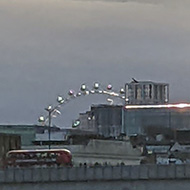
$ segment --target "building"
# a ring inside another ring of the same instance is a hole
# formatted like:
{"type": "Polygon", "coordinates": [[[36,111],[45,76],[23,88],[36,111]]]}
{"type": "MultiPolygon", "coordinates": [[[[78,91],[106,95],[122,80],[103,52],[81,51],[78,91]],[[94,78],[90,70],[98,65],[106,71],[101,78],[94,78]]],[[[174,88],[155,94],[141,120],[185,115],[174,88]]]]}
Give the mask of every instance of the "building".
{"type": "Polygon", "coordinates": [[[169,99],[169,85],[165,83],[157,83],[150,81],[138,81],[134,79],[133,80],[133,81],[125,84],[126,102],[128,104],[132,105],[136,105],[143,104],[141,105],[154,104],[164,104],[168,103],[169,99]]]}
{"type": "Polygon", "coordinates": [[[122,163],[126,165],[139,165],[141,161],[143,158],[142,153],[142,149],[139,147],[133,148],[130,142],[130,141],[107,140],[103,140],[91,139],[88,143],[87,145],[73,145],[64,146],[67,148],[72,152],[74,165],[86,164],[90,166],[91,165],[99,164],[102,165],[106,164],[111,165],[117,165],[122,163]]]}
{"type": "Polygon", "coordinates": [[[93,105],[91,106],[91,110],[85,113],[81,113],[76,121],[78,124],[75,129],[79,129],[85,132],[86,131],[90,131],[97,135],[107,138],[111,137],[116,138],[121,135],[122,117],[122,106],[118,105],[103,105],[99,104],[101,105],[93,105]]]}
{"type": "Polygon", "coordinates": [[[178,114],[174,108],[173,112],[171,109],[167,109],[167,105],[169,101],[169,85],[166,83],[160,83],[149,81],[138,81],[133,78],[133,81],[125,84],[126,100],[126,104],[122,111],[122,133],[123,133],[129,136],[134,135],[146,135],[147,130],[154,130],[158,129],[163,131],[164,128],[168,128],[175,127],[177,124],[177,120],[176,118],[178,114]],[[175,122],[175,126],[174,125],[175,122]]]}
{"type": "Polygon", "coordinates": [[[9,134],[0,133],[0,166],[2,166],[7,152],[11,150],[14,150],[21,149],[21,139],[19,135],[9,134]]]}
{"type": "Polygon", "coordinates": [[[85,134],[85,131],[90,131],[96,134],[106,138],[111,138],[109,137],[117,138],[123,135],[132,136],[136,135],[153,136],[155,139],[157,135],[162,134],[165,136],[173,136],[174,131],[185,130],[190,130],[190,104],[169,104],[169,85],[166,83],[160,83],[149,81],[138,81],[133,78],[133,81],[125,85],[126,95],[126,105],[92,105],[91,110],[85,113],[81,113],[75,125],[76,129],[83,131],[85,134]]]}
{"type": "Polygon", "coordinates": [[[95,126],[98,134],[103,136],[106,137],[117,137],[119,136],[121,132],[122,118],[121,119],[122,113],[122,106],[118,105],[96,105],[98,106],[94,106],[91,108],[92,114],[95,118],[95,126]]]}
{"type": "MultiPolygon", "coordinates": [[[[145,134],[147,128],[155,127],[156,126],[162,128],[170,128],[172,124],[174,128],[180,122],[176,119],[179,115],[178,112],[175,112],[176,108],[172,113],[170,111],[164,108],[150,109],[142,109],[144,105],[167,105],[169,98],[169,85],[166,83],[158,83],[150,81],[138,81],[133,78],[133,81],[125,84],[126,100],[126,107],[119,105],[92,105],[91,110],[85,113],[80,113],[79,117],[74,123],[74,127],[83,131],[90,131],[107,138],[108,137],[112,137],[116,138],[124,134],[128,135],[141,134],[145,134]],[[142,106],[142,108],[138,107],[132,107],[136,105],[137,106],[142,106]],[[127,108],[133,106],[129,109],[127,108]]],[[[183,113],[180,117],[184,117],[183,113]]]]}
{"type": "Polygon", "coordinates": [[[190,130],[190,104],[169,104],[165,105],[152,105],[148,106],[144,105],[132,106],[126,106],[123,110],[123,125],[122,132],[129,136],[134,135],[145,135],[156,132],[154,133],[161,134],[169,131],[182,130],[190,130]]]}
{"type": "Polygon", "coordinates": [[[10,135],[19,135],[21,138],[21,145],[23,146],[32,145],[32,143],[35,139],[35,127],[37,126],[33,125],[0,125],[0,133],[10,135]]]}
{"type": "Polygon", "coordinates": [[[95,117],[92,112],[93,111],[88,111],[84,113],[79,113],[79,118],[73,122],[73,128],[77,127],[78,130],[82,130],[96,132],[95,117]]]}
{"type": "Polygon", "coordinates": [[[51,127],[50,133],[50,137],[49,135],[49,131],[48,128],[45,128],[45,130],[43,126],[43,131],[39,131],[41,132],[39,133],[36,132],[35,139],[35,141],[33,141],[33,144],[38,145],[49,145],[49,144],[53,145],[57,145],[66,144],[68,135],[71,133],[69,132],[73,129],[61,129],[57,127],[51,127]]]}

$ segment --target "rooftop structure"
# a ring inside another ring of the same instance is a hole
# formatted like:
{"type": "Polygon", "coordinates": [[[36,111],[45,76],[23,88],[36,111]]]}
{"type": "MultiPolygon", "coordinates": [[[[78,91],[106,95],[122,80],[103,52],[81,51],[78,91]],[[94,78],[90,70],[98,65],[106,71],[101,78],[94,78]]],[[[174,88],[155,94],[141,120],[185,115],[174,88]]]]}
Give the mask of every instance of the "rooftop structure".
{"type": "Polygon", "coordinates": [[[157,83],[150,81],[138,81],[134,79],[133,80],[133,81],[129,83],[126,83],[125,86],[126,100],[127,104],[137,105],[140,104],[146,104],[144,105],[151,104],[164,104],[168,103],[169,99],[169,85],[166,83],[157,83]]]}

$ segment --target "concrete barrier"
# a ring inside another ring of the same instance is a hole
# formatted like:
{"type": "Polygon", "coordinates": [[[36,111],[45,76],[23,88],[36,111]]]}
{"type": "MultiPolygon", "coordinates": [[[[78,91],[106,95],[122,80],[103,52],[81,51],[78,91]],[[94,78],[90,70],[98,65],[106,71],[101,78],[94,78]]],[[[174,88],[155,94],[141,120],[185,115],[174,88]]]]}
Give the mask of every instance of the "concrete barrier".
{"type": "Polygon", "coordinates": [[[65,167],[53,168],[36,168],[8,169],[0,170],[0,189],[5,190],[39,190],[43,189],[50,190],[54,189],[59,190],[65,189],[70,190],[89,190],[87,189],[96,190],[140,190],[161,190],[179,190],[177,189],[189,190],[190,182],[190,165],[140,165],[138,166],[107,166],[85,167],[73,167],[69,168],[65,167]]]}
{"type": "Polygon", "coordinates": [[[178,180],[183,179],[190,179],[190,165],[139,165],[139,166],[136,165],[132,166],[108,166],[86,167],[72,167],[44,168],[22,168],[8,169],[0,170],[0,184],[5,183],[33,183],[56,182],[61,182],[65,181],[65,182],[98,181],[114,181],[121,180],[119,181],[136,180],[159,180],[174,179],[178,180]]]}

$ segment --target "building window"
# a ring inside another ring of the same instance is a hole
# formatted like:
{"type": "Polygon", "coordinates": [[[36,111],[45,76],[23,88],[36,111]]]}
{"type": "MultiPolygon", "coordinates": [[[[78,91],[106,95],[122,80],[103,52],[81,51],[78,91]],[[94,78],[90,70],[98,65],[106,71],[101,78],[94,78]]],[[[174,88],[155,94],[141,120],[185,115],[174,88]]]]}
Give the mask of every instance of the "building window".
{"type": "Polygon", "coordinates": [[[154,97],[157,101],[158,97],[158,86],[156,84],[154,87],[154,97]]]}
{"type": "Polygon", "coordinates": [[[149,88],[149,98],[152,99],[152,85],[150,83],[149,88]]]}

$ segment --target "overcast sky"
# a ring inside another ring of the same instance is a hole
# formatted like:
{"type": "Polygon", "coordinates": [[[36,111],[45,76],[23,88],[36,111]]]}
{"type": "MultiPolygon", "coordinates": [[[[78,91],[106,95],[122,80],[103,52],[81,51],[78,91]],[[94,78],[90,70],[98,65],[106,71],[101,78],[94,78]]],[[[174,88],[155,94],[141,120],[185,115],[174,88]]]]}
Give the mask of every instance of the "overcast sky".
{"type": "MultiPolygon", "coordinates": [[[[27,0],[0,0],[0,123],[5,124],[36,124],[38,116],[44,113],[44,108],[49,104],[54,103],[57,95],[66,95],[69,89],[79,90],[81,83],[87,83],[91,87],[96,80],[105,85],[111,82],[116,90],[122,87],[126,82],[130,82],[132,77],[141,80],[151,80],[157,82],[166,82],[170,84],[170,102],[190,102],[190,10],[190,0],[179,0],[107,0],[103,1],[99,0],[27,0]]],[[[95,103],[93,97],[72,102],[63,109],[58,124],[62,126],[69,126],[69,122],[76,117],[79,112],[87,110],[91,102],[95,103]]]]}

